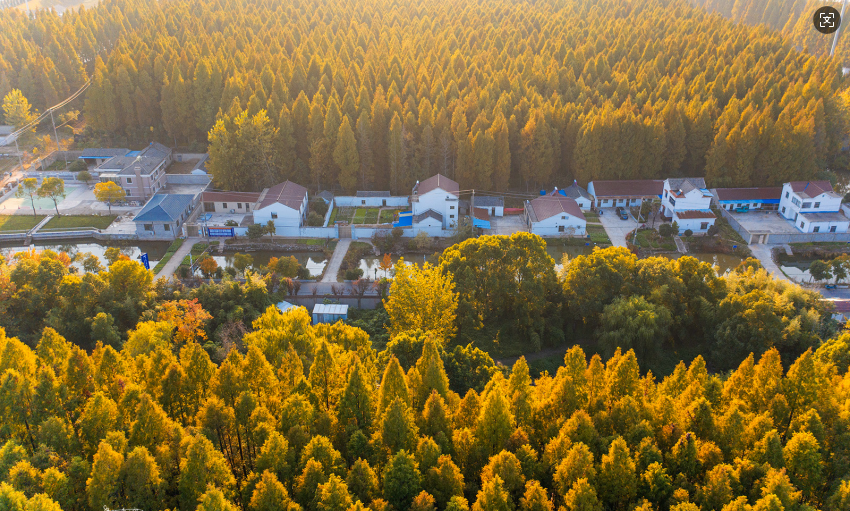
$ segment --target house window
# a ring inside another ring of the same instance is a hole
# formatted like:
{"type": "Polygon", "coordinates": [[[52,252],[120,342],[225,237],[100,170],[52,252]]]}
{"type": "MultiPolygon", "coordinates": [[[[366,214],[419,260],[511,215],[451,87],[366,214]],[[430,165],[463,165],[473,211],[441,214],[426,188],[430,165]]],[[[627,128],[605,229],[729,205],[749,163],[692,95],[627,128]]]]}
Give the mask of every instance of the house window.
{"type": "Polygon", "coordinates": [[[604,199],[602,202],[603,204],[607,204],[609,202],[608,199],[604,199]]]}
{"type": "Polygon", "coordinates": [[[363,199],[361,202],[361,205],[365,205],[366,203],[365,199],[364,201],[363,199]]]}
{"type": "Polygon", "coordinates": [[[786,192],[785,194],[785,198],[788,198],[789,196],[789,192],[786,192]]]}
{"type": "Polygon", "coordinates": [[[814,204],[814,208],[816,209],[820,207],[820,202],[815,202],[814,204]]]}
{"type": "Polygon", "coordinates": [[[786,211],[786,207],[783,206],[781,212],[784,214],[786,211]]]}
{"type": "Polygon", "coordinates": [[[799,207],[801,204],[800,200],[795,197],[795,198],[792,199],[792,204],[799,207]]]}
{"type": "Polygon", "coordinates": [[[237,209],[242,209],[242,203],[237,203],[237,209]]]}
{"type": "Polygon", "coordinates": [[[816,226],[813,228],[813,232],[816,233],[820,231],[820,226],[816,226]]]}
{"type": "Polygon", "coordinates": [[[132,182],[132,178],[126,178],[126,182],[129,184],[133,183],[132,182]]]}
{"type": "Polygon", "coordinates": [[[558,232],[565,232],[565,226],[562,225],[558,227],[558,232]]]}
{"type": "Polygon", "coordinates": [[[668,193],[666,189],[664,192],[664,198],[668,197],[667,196],[667,192],[668,193]]]}
{"type": "Polygon", "coordinates": [[[449,217],[450,219],[454,219],[455,217],[454,215],[450,215],[449,217]]]}
{"type": "Polygon", "coordinates": [[[448,209],[453,210],[455,209],[455,206],[449,206],[451,207],[448,209]]]}
{"type": "Polygon", "coordinates": [[[223,209],[227,209],[227,207],[228,207],[226,202],[224,202],[223,204],[222,202],[222,207],[223,209]]]}
{"type": "Polygon", "coordinates": [[[278,218],[278,214],[276,212],[272,212],[271,214],[271,218],[273,219],[277,219],[278,218]]]}
{"type": "Polygon", "coordinates": [[[805,228],[805,222],[801,221],[800,224],[800,228],[803,229],[805,228]]]}
{"type": "Polygon", "coordinates": [[[171,227],[170,224],[164,224],[164,230],[167,231],[171,231],[171,227]]]}
{"type": "Polygon", "coordinates": [[[669,203],[674,206],[676,205],[675,200],[672,196],[670,197],[669,198],[669,203]]]}
{"type": "Polygon", "coordinates": [[[144,230],[152,232],[154,230],[153,225],[154,224],[144,224],[144,230]]]}
{"type": "Polygon", "coordinates": [[[837,229],[837,226],[831,226],[829,232],[831,233],[835,233],[837,229]]]}
{"type": "Polygon", "coordinates": [[[708,222],[702,222],[700,226],[700,230],[706,230],[708,227],[708,222]]]}
{"type": "Polygon", "coordinates": [[[812,204],[811,202],[803,202],[802,204],[802,208],[811,208],[812,204]]]}

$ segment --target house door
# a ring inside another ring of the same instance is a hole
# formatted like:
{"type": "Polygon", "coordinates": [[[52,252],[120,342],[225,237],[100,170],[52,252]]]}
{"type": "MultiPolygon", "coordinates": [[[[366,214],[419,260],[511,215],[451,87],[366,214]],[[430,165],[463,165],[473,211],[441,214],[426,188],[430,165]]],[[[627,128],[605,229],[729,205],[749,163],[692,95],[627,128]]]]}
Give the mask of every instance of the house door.
{"type": "Polygon", "coordinates": [[[384,208],[387,204],[387,203],[386,199],[383,199],[382,202],[382,206],[384,206],[384,208]]]}
{"type": "Polygon", "coordinates": [[[339,228],[339,235],[340,239],[351,238],[351,225],[340,225],[339,228]]]}

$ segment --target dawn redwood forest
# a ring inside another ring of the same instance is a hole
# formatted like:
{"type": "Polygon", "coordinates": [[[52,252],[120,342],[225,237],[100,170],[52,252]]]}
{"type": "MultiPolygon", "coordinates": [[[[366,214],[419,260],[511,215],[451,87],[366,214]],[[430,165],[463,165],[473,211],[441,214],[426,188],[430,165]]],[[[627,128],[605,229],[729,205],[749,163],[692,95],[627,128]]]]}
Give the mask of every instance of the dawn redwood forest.
{"type": "MultiPolygon", "coordinates": [[[[504,190],[579,180],[705,176],[711,186],[754,186],[811,178],[836,160],[847,125],[840,62],[797,50],[794,40],[781,32],[734,22],[681,0],[514,1],[454,2],[368,0],[346,1],[168,1],[106,0],[96,7],[62,15],[40,10],[32,19],[12,9],[0,13],[0,94],[17,87],[36,108],[50,106],[92,78],[83,111],[88,126],[113,144],[147,143],[154,136],[175,145],[210,145],[210,168],[218,188],[249,191],[289,179],[317,188],[383,189],[406,194],[415,182],[439,172],[459,182],[461,189],[504,190]]],[[[774,2],[752,2],[754,8],[770,13],[774,2]]],[[[711,4],[730,16],[743,10],[711,4]]]]}
{"type": "MultiPolygon", "coordinates": [[[[850,511],[850,331],[836,323],[820,293],[774,278],[752,257],[724,275],[694,257],[640,259],[626,248],[597,249],[555,265],[542,238],[525,232],[460,240],[421,265],[396,264],[393,277],[377,283],[382,302],[376,310],[355,310],[345,322],[315,325],[305,308],[277,309],[298,287],[299,261],[283,257],[241,272],[245,279],[156,280],[140,263],[110,248],[104,265],[93,255],[35,250],[0,259],[0,511],[95,511],[120,509],[196,511],[850,511]],[[535,358],[545,352],[562,354],[554,367],[535,358]]],[[[465,188],[504,192],[599,180],[704,176],[711,187],[776,185],[845,168],[849,96],[842,68],[850,49],[843,37],[832,59],[826,42],[810,29],[815,0],[312,0],[105,0],[93,7],[67,11],[0,9],[0,99],[15,89],[41,112],[91,81],[82,107],[83,139],[98,147],[139,147],[152,140],[211,154],[207,165],[216,188],[254,192],[289,178],[311,190],[383,190],[406,195],[416,181],[442,172],[465,188]]]]}

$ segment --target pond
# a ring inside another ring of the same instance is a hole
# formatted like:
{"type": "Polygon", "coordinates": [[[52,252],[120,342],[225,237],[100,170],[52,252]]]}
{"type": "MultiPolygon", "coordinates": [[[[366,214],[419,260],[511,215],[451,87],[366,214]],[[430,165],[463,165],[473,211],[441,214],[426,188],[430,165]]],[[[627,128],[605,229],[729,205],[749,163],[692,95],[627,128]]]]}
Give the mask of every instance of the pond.
{"type": "MultiPolygon", "coordinates": [[[[0,254],[9,257],[17,253],[33,250],[37,251],[50,250],[57,252],[65,252],[72,256],[85,253],[90,253],[96,256],[104,266],[108,264],[105,257],[106,248],[117,247],[132,260],[139,260],[142,253],[148,253],[150,267],[153,268],[166,252],[171,242],[159,242],[103,243],[96,240],[83,239],[71,242],[63,243],[51,240],[51,241],[38,242],[27,246],[20,245],[0,246],[0,254]]],[[[81,269],[81,261],[77,261],[71,266],[81,269]]]]}
{"type": "MultiPolygon", "coordinates": [[[[741,257],[727,254],[705,253],[692,253],[687,255],[695,258],[702,262],[706,262],[714,266],[718,267],[718,275],[724,275],[739,265],[743,260],[741,257]]],[[[660,254],[660,256],[670,259],[676,259],[682,256],[679,254],[660,254]]]]}
{"type": "MultiPolygon", "coordinates": [[[[364,276],[372,279],[379,278],[386,276],[384,270],[379,269],[384,256],[369,256],[361,259],[359,267],[364,272],[364,276]]],[[[406,264],[416,264],[421,265],[426,262],[427,256],[420,254],[407,254],[402,256],[396,255],[391,255],[393,266],[397,263],[399,259],[403,258],[406,264]]],[[[427,261],[434,264],[438,261],[427,261]]]]}
{"type": "MultiPolygon", "coordinates": [[[[815,282],[808,271],[813,260],[782,261],[780,257],[780,267],[781,271],[790,278],[799,282],[815,282]]],[[[837,281],[840,283],[846,283],[850,282],[850,277],[837,281]]],[[[834,282],[834,278],[831,277],[825,281],[831,284],[834,282]]]]}
{"type": "Polygon", "coordinates": [[[592,243],[587,246],[567,246],[547,245],[546,252],[554,259],[556,272],[563,268],[561,263],[564,256],[567,256],[571,259],[578,256],[591,254],[595,246],[592,243]]]}
{"type": "MultiPolygon", "coordinates": [[[[294,256],[302,266],[307,268],[310,272],[311,276],[321,276],[328,261],[324,253],[320,251],[307,251],[285,252],[266,250],[247,252],[253,259],[253,265],[255,268],[267,265],[269,261],[272,257],[283,257],[294,256]]],[[[225,268],[232,265],[236,252],[226,252],[221,254],[214,252],[212,257],[220,267],[225,268]]]]}

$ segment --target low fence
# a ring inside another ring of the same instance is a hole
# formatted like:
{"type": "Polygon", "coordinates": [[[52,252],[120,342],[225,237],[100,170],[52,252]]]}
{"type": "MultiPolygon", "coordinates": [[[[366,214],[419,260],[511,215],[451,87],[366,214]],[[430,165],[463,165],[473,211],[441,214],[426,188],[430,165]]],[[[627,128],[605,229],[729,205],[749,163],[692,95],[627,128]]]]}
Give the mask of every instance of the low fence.
{"type": "Polygon", "coordinates": [[[297,236],[311,238],[339,238],[339,230],[337,226],[333,226],[331,227],[301,227],[298,231],[297,236]]]}
{"type": "Polygon", "coordinates": [[[12,241],[27,240],[27,232],[18,232],[16,233],[6,233],[0,234],[0,242],[12,241]]]}
{"type": "Polygon", "coordinates": [[[736,220],[728,211],[724,209],[720,209],[721,215],[728,221],[730,225],[744,240],[746,244],[751,244],[753,239],[753,235],[736,220]]]}
{"type": "Polygon", "coordinates": [[[798,234],[766,234],[763,239],[762,243],[778,244],[795,243],[828,242],[850,242],[850,233],[800,233],[798,234]]]}
{"type": "Polygon", "coordinates": [[[375,197],[338,196],[334,198],[333,202],[339,207],[405,207],[409,206],[409,198],[405,196],[375,197]]]}
{"type": "Polygon", "coordinates": [[[332,200],[329,204],[328,211],[327,211],[325,216],[323,226],[328,228],[328,224],[332,215],[332,213],[334,209],[334,201],[332,200]]]}
{"type": "Polygon", "coordinates": [[[166,174],[166,180],[167,184],[182,184],[187,185],[191,184],[200,185],[205,185],[211,183],[211,177],[208,175],[180,174],[166,174]]]}
{"type": "MultiPolygon", "coordinates": [[[[293,305],[306,307],[308,312],[312,312],[313,306],[320,303],[324,303],[325,298],[341,304],[348,305],[353,308],[371,309],[375,309],[382,301],[381,297],[373,295],[368,295],[361,298],[358,308],[358,298],[349,296],[342,297],[331,295],[324,295],[308,296],[301,295],[297,296],[288,296],[284,299],[293,305]]],[[[310,283],[302,286],[302,293],[305,287],[309,289],[310,283]]]]}
{"type": "Polygon", "coordinates": [[[76,230],[74,231],[53,231],[37,232],[30,234],[33,240],[64,239],[92,238],[100,234],[98,230],[76,230]]]}
{"type": "MultiPolygon", "coordinates": [[[[382,236],[388,235],[392,232],[393,226],[381,227],[360,227],[352,224],[351,229],[351,238],[355,240],[358,239],[371,239],[377,233],[382,236]]],[[[402,237],[414,237],[420,232],[424,232],[433,237],[450,237],[456,233],[452,230],[445,230],[440,227],[421,227],[417,228],[404,228],[402,237]]]]}

